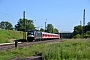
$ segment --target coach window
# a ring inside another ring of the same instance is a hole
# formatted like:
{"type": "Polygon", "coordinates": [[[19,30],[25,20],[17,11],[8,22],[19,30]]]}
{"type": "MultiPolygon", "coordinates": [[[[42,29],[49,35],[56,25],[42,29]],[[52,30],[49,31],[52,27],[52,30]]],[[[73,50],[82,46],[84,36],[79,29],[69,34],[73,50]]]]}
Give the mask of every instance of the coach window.
{"type": "Polygon", "coordinates": [[[45,34],[45,37],[47,37],[47,34],[45,34]]]}
{"type": "Polygon", "coordinates": [[[44,34],[41,35],[44,37],[44,34]]]}
{"type": "Polygon", "coordinates": [[[50,37],[49,33],[48,36],[49,37],[50,37]]]}

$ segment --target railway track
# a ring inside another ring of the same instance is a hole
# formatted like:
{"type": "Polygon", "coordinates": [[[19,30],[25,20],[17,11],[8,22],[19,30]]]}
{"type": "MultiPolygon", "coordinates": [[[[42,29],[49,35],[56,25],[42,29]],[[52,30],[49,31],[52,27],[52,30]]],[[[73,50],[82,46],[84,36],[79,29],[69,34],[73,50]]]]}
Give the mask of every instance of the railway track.
{"type": "MultiPolygon", "coordinates": [[[[60,39],[56,39],[54,40],[49,40],[41,41],[29,42],[22,42],[17,44],[17,47],[22,47],[31,46],[37,44],[43,44],[53,42],[61,42],[65,41],[60,39]]],[[[11,49],[16,48],[15,45],[15,43],[10,43],[12,44],[4,44],[0,45],[0,51],[11,49]]]]}

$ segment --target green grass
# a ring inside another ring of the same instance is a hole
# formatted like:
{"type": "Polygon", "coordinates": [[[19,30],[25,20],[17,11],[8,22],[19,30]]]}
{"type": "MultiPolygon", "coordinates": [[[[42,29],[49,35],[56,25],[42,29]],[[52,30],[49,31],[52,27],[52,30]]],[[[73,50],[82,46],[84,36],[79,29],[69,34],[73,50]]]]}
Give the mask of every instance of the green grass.
{"type": "Polygon", "coordinates": [[[38,49],[43,47],[41,45],[37,45],[35,46],[30,47],[20,48],[9,50],[5,50],[7,51],[0,52],[0,59],[4,60],[8,60],[17,56],[21,57],[19,58],[22,59],[26,57],[34,55],[36,53],[42,52],[40,50],[42,49],[38,49]]]}
{"type": "Polygon", "coordinates": [[[19,31],[6,30],[0,29],[0,43],[5,43],[9,42],[10,39],[19,39],[23,37],[23,33],[19,31]]]}
{"type": "Polygon", "coordinates": [[[70,60],[74,59],[75,60],[87,60],[85,59],[89,60],[90,59],[89,55],[90,57],[90,41],[88,40],[70,40],[63,42],[59,44],[54,44],[49,48],[45,48],[44,51],[45,49],[44,58],[46,60],[55,60],[53,59],[60,60],[64,60],[65,59],[70,60]],[[49,51],[49,52],[48,53],[48,51],[49,51]]]}
{"type": "Polygon", "coordinates": [[[17,56],[19,56],[21,59],[29,56],[35,55],[35,53],[40,53],[44,54],[42,55],[44,60],[89,60],[90,58],[90,39],[71,39],[73,40],[68,40],[64,42],[56,43],[40,44],[34,45],[30,47],[20,48],[9,50],[1,52],[0,53],[0,59],[4,60],[8,59],[7,60],[17,56]]]}

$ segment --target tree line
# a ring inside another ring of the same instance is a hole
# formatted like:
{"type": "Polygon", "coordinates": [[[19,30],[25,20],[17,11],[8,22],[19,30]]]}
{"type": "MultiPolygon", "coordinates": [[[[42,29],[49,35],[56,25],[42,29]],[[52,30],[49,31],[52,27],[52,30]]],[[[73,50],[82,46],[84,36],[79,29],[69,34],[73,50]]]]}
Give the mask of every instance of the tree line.
{"type": "Polygon", "coordinates": [[[90,22],[88,22],[87,25],[83,26],[79,25],[74,27],[73,36],[73,38],[90,38],[90,22]]]}
{"type": "MultiPolygon", "coordinates": [[[[19,19],[17,23],[13,28],[13,26],[10,22],[6,21],[1,21],[0,23],[0,27],[1,29],[10,30],[22,31],[27,32],[29,30],[38,30],[44,32],[55,33],[59,33],[58,29],[57,28],[53,28],[55,27],[51,24],[47,24],[46,30],[42,28],[40,28],[40,30],[36,28],[38,27],[35,27],[33,20],[23,19],[19,19]],[[26,23],[25,24],[25,22],[26,22],[26,23]]],[[[87,25],[83,26],[79,25],[75,26],[72,34],[72,38],[90,38],[90,22],[88,22],[87,25]]]]}
{"type": "MultiPolygon", "coordinates": [[[[33,20],[23,19],[19,19],[17,23],[13,28],[13,26],[10,22],[6,21],[1,21],[0,23],[0,27],[1,29],[10,30],[22,31],[27,32],[29,30],[38,30],[37,27],[35,27],[33,20]]],[[[46,30],[42,28],[41,27],[39,31],[53,33],[59,33],[58,29],[57,28],[53,28],[55,27],[51,24],[47,24],[46,30]]]]}

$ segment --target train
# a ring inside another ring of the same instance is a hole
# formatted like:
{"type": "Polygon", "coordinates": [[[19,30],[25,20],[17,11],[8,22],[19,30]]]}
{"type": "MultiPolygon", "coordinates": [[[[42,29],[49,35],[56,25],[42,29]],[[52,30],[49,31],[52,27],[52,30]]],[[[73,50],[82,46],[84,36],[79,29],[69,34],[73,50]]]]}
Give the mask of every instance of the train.
{"type": "Polygon", "coordinates": [[[60,39],[60,35],[58,34],[50,33],[38,31],[34,30],[31,30],[27,32],[27,40],[31,42],[34,41],[43,40],[56,39],[60,39]]]}

